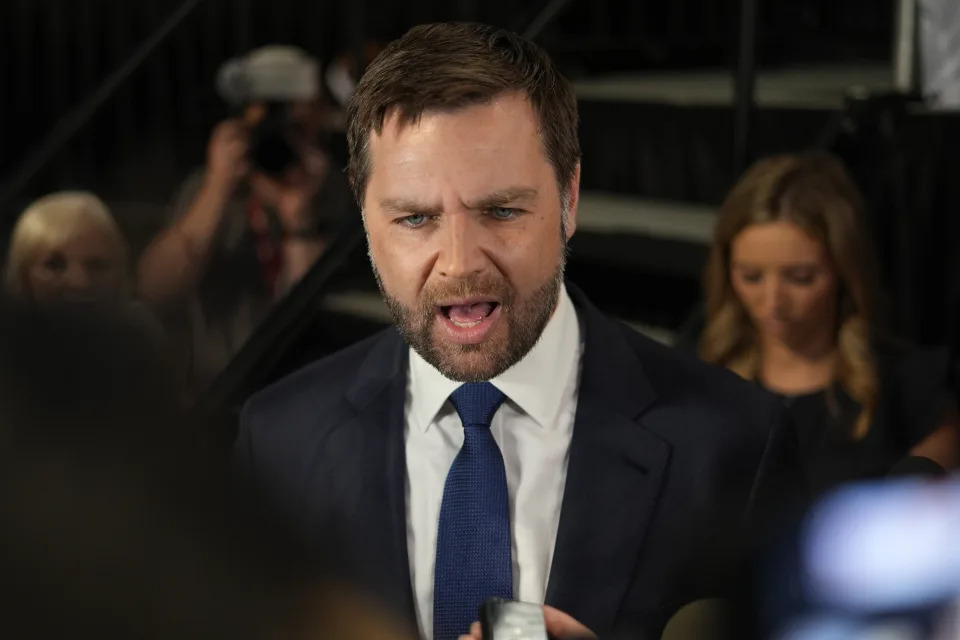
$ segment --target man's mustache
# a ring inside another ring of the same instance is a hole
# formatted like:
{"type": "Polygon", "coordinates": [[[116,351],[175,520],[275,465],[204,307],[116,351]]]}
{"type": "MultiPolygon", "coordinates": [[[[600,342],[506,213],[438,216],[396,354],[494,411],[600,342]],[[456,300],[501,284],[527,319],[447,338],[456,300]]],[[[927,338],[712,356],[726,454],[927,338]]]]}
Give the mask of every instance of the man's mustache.
{"type": "Polygon", "coordinates": [[[497,300],[501,305],[506,306],[514,299],[513,290],[504,278],[479,277],[465,280],[437,285],[424,291],[422,307],[430,309],[431,314],[438,300],[461,299],[476,297],[488,297],[497,300]]]}

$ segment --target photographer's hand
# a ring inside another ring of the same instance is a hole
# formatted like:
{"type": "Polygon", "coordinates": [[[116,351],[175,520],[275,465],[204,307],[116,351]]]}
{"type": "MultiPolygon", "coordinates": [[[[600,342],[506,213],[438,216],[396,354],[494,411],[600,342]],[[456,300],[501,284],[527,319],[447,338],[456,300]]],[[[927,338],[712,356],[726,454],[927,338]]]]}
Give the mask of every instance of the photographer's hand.
{"type": "Polygon", "coordinates": [[[242,179],[247,176],[250,170],[250,165],[247,158],[249,151],[249,135],[246,127],[242,121],[234,119],[222,122],[215,128],[211,136],[207,151],[207,161],[206,186],[231,193],[242,179]]]}

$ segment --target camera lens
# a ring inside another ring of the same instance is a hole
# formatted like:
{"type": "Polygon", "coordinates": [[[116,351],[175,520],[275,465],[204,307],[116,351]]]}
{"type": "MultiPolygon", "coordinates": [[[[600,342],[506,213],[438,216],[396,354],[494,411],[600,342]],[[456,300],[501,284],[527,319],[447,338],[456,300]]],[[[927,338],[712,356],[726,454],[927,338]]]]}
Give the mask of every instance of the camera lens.
{"type": "Polygon", "coordinates": [[[290,141],[296,132],[283,105],[271,105],[268,109],[266,115],[255,127],[251,133],[251,160],[256,167],[265,173],[273,175],[282,175],[291,168],[299,164],[300,158],[290,141]]]}

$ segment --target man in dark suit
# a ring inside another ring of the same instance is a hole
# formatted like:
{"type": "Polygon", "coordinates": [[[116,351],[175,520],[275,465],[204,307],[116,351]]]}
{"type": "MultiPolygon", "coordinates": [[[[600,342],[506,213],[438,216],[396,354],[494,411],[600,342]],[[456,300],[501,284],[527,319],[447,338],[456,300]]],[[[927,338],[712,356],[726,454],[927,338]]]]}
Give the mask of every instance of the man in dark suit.
{"type": "MultiPolygon", "coordinates": [[[[567,244],[576,227],[580,169],[576,101],[570,87],[539,48],[512,34],[479,25],[445,24],[416,27],[386,49],[362,78],[349,108],[350,178],[364,216],[372,265],[398,326],[308,367],[255,396],[244,410],[235,458],[254,484],[307,545],[320,545],[333,525],[344,547],[337,551],[356,579],[417,625],[422,635],[446,640],[467,633],[483,598],[494,596],[550,604],[601,635],[657,636],[667,618],[686,601],[717,593],[733,568],[737,542],[779,473],[777,402],[734,376],[679,355],[604,317],[563,277],[567,244]]],[[[552,630],[583,629],[569,618],[550,613],[552,630]]]]}

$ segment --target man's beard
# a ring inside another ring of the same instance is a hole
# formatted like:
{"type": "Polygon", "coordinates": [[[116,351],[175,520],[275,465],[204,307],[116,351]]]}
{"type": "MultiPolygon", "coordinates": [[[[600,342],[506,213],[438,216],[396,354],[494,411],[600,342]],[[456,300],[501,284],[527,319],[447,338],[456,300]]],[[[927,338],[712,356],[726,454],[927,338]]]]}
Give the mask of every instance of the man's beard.
{"type": "Polygon", "coordinates": [[[462,280],[443,286],[425,288],[422,292],[420,304],[415,308],[408,308],[388,292],[372,260],[373,271],[383,296],[404,339],[426,361],[448,378],[460,382],[477,382],[489,380],[499,375],[523,359],[536,344],[556,308],[564,278],[566,251],[565,245],[553,274],[525,299],[520,299],[515,289],[501,276],[487,275],[462,280]],[[437,301],[451,299],[463,299],[477,296],[495,298],[500,304],[500,322],[506,322],[507,332],[493,335],[480,344],[457,344],[434,339],[434,331],[439,307],[437,301]]]}

